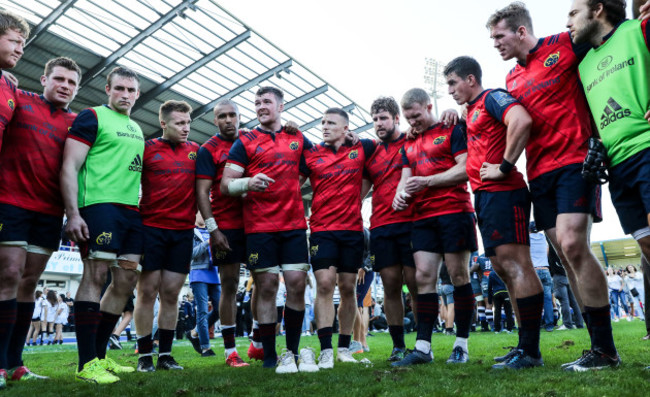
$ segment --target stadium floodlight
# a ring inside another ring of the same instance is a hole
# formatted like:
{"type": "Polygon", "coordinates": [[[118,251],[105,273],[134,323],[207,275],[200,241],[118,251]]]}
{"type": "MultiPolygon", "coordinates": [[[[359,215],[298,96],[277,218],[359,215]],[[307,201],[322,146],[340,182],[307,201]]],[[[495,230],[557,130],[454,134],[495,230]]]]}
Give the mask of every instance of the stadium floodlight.
{"type": "Polygon", "coordinates": [[[432,99],[436,118],[439,116],[437,100],[441,98],[445,95],[444,89],[446,83],[443,74],[444,69],[446,65],[443,64],[436,59],[425,57],[424,76],[425,90],[427,91],[432,99]]]}

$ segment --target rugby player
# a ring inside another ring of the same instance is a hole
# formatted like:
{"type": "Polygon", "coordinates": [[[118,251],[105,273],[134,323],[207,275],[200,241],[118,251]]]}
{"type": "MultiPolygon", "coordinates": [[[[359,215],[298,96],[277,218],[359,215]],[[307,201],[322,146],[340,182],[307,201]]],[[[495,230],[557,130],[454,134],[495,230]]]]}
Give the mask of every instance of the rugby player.
{"type": "MultiPolygon", "coordinates": [[[[63,206],[59,180],[65,137],[76,115],[68,109],[77,92],[81,77],[81,70],[74,61],[68,58],[55,58],[47,62],[41,81],[43,88],[43,95],[21,90],[17,91],[14,116],[4,134],[4,141],[0,155],[0,246],[0,287],[0,308],[9,300],[13,306],[13,316],[6,319],[14,328],[1,327],[0,337],[1,345],[0,368],[8,369],[10,380],[22,380],[44,378],[32,373],[22,363],[22,352],[34,309],[34,292],[38,281],[52,253],[58,250],[63,218],[63,206]]],[[[0,384],[5,379],[0,375],[0,384]]]]}
{"type": "Polygon", "coordinates": [[[402,149],[403,167],[400,182],[394,198],[393,209],[404,210],[412,199],[414,208],[411,241],[416,269],[417,297],[417,338],[414,351],[399,361],[393,362],[392,366],[404,366],[431,362],[434,358],[431,346],[431,334],[439,309],[439,298],[436,292],[439,269],[444,256],[454,287],[455,315],[457,327],[457,334],[452,353],[446,363],[466,363],[468,359],[468,340],[473,313],[474,298],[469,276],[469,254],[477,249],[475,218],[467,186],[465,124],[446,125],[436,120],[428,94],[423,89],[415,88],[406,92],[400,102],[404,116],[416,134],[415,139],[407,141],[402,149]]]}
{"type": "Polygon", "coordinates": [[[128,116],[140,93],[138,75],[127,67],[116,67],[108,74],[105,89],[109,104],[86,109],[79,113],[66,137],[61,174],[61,188],[68,221],[65,230],[71,240],[79,243],[84,266],[83,274],[75,299],[75,331],[78,344],[79,364],[76,379],[99,384],[119,382],[116,373],[133,372],[134,368],[120,365],[106,356],[108,340],[136,284],[141,267],[139,263],[143,251],[142,220],[137,206],[141,179],[144,138],[139,125],[128,116]],[[112,280],[100,302],[100,294],[110,268],[112,280]]]}
{"type": "Polygon", "coordinates": [[[142,195],[140,207],[144,229],[144,254],[141,273],[138,281],[134,317],[138,336],[138,372],[151,372],[156,369],[169,370],[183,370],[171,355],[178,314],[178,297],[186,279],[191,261],[196,213],[195,174],[197,154],[199,145],[189,140],[192,107],[184,101],[169,100],[160,105],[159,114],[162,137],[146,141],[143,159],[142,180],[142,195]],[[155,302],[157,297],[161,300],[158,315],[159,348],[157,364],[154,369],[152,358],[153,350],[152,332],[155,302]]]}
{"type": "Polygon", "coordinates": [[[533,123],[526,148],[527,172],[537,228],[546,232],[563,264],[591,334],[604,332],[599,338],[613,344],[609,322],[609,304],[606,277],[599,262],[592,252],[589,243],[589,232],[593,216],[597,221],[600,217],[600,188],[581,177],[582,164],[588,152],[588,139],[592,135],[591,122],[585,98],[579,83],[577,69],[580,60],[589,49],[589,45],[573,45],[569,31],[539,39],[534,35],[530,15],[524,4],[516,2],[494,13],[489,19],[487,25],[495,47],[504,61],[515,58],[518,64],[506,76],[506,89],[526,108],[532,118],[533,123]],[[601,324],[595,332],[591,325],[593,320],[601,324]]]}
{"type": "MultiPolygon", "coordinates": [[[[637,241],[645,258],[650,258],[650,183],[648,173],[650,161],[650,85],[648,72],[650,68],[650,25],[647,20],[625,21],[625,0],[575,0],[571,6],[567,26],[570,30],[573,42],[577,44],[588,44],[593,47],[579,64],[579,74],[596,127],[607,155],[611,196],[624,232],[633,236],[637,241]]],[[[592,312],[588,322],[592,330],[592,348],[578,360],[565,367],[569,371],[584,371],[617,366],[621,363],[611,336],[611,321],[602,308],[603,314],[596,318],[592,312]]],[[[583,293],[583,303],[587,304],[583,293]]]]}
{"type": "MultiPolygon", "coordinates": [[[[374,149],[374,141],[364,140],[356,144],[346,144],[346,134],[349,129],[349,115],[341,108],[331,108],[325,111],[322,121],[323,142],[303,152],[301,167],[301,180],[309,178],[313,190],[312,213],[310,217],[310,246],[311,262],[316,280],[317,291],[315,305],[317,331],[321,348],[317,368],[329,369],[334,367],[332,337],[335,312],[333,301],[334,288],[338,284],[340,295],[338,314],[340,328],[336,361],[357,363],[349,349],[356,312],[356,291],[357,273],[363,262],[364,239],[361,212],[361,202],[369,190],[370,182],[364,178],[364,163],[374,149]]],[[[309,362],[310,358],[301,354],[301,360],[309,362]]]]}
{"type": "MultiPolygon", "coordinates": [[[[304,295],[306,273],[309,269],[308,258],[305,214],[299,186],[299,164],[303,150],[309,149],[314,145],[298,131],[287,132],[281,124],[281,113],[284,107],[282,90],[267,86],[259,89],[255,96],[255,109],[260,126],[240,137],[232,146],[224,169],[220,187],[222,193],[233,196],[243,196],[243,214],[248,266],[255,280],[257,313],[264,354],[263,367],[276,369],[276,373],[294,373],[298,371],[295,359],[298,351],[304,314],[304,295]],[[286,340],[287,351],[278,362],[275,347],[276,308],[275,299],[278,287],[280,269],[282,269],[287,289],[285,312],[286,340]]],[[[308,362],[306,371],[314,368],[308,362]]]]}
{"type": "Polygon", "coordinates": [[[405,282],[414,298],[418,295],[415,279],[416,272],[411,245],[411,224],[414,206],[410,206],[401,211],[395,211],[392,207],[392,199],[399,183],[403,166],[402,149],[407,138],[399,129],[400,113],[399,104],[391,97],[381,97],[372,102],[371,109],[374,129],[379,141],[373,154],[367,158],[365,167],[369,178],[373,185],[372,204],[372,214],[370,220],[370,253],[373,270],[380,274],[384,288],[384,309],[393,346],[388,361],[393,362],[403,359],[405,354],[404,329],[404,302],[402,296],[402,287],[405,282]]]}
{"type": "MultiPolygon", "coordinates": [[[[211,236],[212,259],[214,265],[218,266],[221,283],[221,292],[219,304],[219,315],[221,322],[221,330],[224,341],[226,364],[232,367],[249,366],[240,357],[236,349],[235,340],[237,305],[236,295],[239,283],[240,265],[246,261],[246,245],[241,198],[222,194],[219,188],[229,151],[234,143],[239,137],[240,114],[237,106],[232,100],[223,100],[214,107],[214,123],[218,130],[217,134],[202,145],[198,153],[196,179],[197,203],[211,236]]],[[[201,349],[209,349],[209,340],[200,340],[201,349]]],[[[263,351],[259,348],[258,356],[263,351]]],[[[199,338],[203,337],[199,332],[199,338]]]]}
{"type": "Polygon", "coordinates": [[[540,328],[543,303],[543,291],[541,283],[533,268],[530,255],[528,227],[530,212],[530,201],[528,189],[522,175],[514,165],[525,147],[532,124],[532,120],[522,105],[504,90],[484,90],[481,84],[482,71],[478,62],[469,57],[458,57],[451,61],[444,70],[449,92],[459,105],[467,104],[467,172],[475,197],[475,206],[485,250],[496,272],[506,284],[512,301],[516,303],[519,315],[519,345],[506,360],[492,367],[496,369],[517,369],[542,366],[543,362],[539,348],[540,328]]]}

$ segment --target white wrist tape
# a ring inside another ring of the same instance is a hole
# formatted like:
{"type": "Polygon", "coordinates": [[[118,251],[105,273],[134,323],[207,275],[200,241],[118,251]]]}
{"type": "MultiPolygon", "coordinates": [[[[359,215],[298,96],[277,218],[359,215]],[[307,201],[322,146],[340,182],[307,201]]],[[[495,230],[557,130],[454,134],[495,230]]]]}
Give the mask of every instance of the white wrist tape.
{"type": "Polygon", "coordinates": [[[241,178],[235,179],[229,182],[228,187],[228,191],[230,195],[238,196],[249,191],[248,181],[252,178],[247,177],[245,178],[241,178]]]}
{"type": "Polygon", "coordinates": [[[218,227],[216,222],[214,218],[209,218],[205,220],[205,225],[209,233],[214,232],[212,231],[218,230],[218,227]]]}

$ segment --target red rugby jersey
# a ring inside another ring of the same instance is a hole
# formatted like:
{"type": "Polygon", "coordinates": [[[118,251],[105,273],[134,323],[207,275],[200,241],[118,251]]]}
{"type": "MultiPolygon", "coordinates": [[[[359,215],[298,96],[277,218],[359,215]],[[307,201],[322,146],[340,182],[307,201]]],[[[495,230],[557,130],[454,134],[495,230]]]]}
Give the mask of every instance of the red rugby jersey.
{"type": "Polygon", "coordinates": [[[510,107],[520,104],[504,90],[496,90],[485,90],[474,100],[468,103],[467,116],[467,143],[468,149],[467,172],[473,191],[483,190],[488,192],[507,191],[527,187],[522,175],[515,166],[505,179],[497,181],[481,181],[480,174],[480,169],[483,163],[501,164],[503,160],[506,144],[507,126],[502,122],[510,107]]]}
{"type": "MultiPolygon", "coordinates": [[[[438,123],[404,144],[404,167],[410,167],[414,176],[428,176],[438,174],[448,170],[457,164],[455,157],[467,152],[467,147],[464,139],[465,127],[462,123],[455,126],[445,126],[441,123],[438,123]]],[[[474,211],[471,201],[466,182],[462,182],[454,186],[426,188],[416,194],[413,203],[414,208],[413,220],[420,220],[442,215],[474,211]]]]}
{"type": "Polygon", "coordinates": [[[3,134],[10,122],[16,106],[17,89],[15,85],[3,74],[0,68],[0,149],[3,141],[3,134]]]}
{"type": "Polygon", "coordinates": [[[199,150],[198,155],[196,173],[196,179],[209,179],[213,182],[211,190],[211,203],[213,216],[217,222],[220,229],[240,229],[244,228],[242,204],[241,198],[224,195],[220,192],[220,184],[222,177],[224,168],[228,158],[228,154],[234,142],[225,139],[217,134],[204,143],[199,150]]]}
{"type": "Polygon", "coordinates": [[[4,135],[4,141],[0,155],[0,203],[8,204],[29,210],[55,216],[63,216],[64,208],[61,194],[59,178],[62,162],[64,145],[67,133],[75,118],[76,114],[67,109],[57,109],[42,96],[18,89],[16,107],[13,117],[4,135]]]}
{"type": "Polygon", "coordinates": [[[587,153],[587,140],[592,135],[590,114],[578,75],[578,66],[580,59],[574,50],[569,32],[566,32],[540,39],[538,45],[527,55],[526,66],[518,64],[510,71],[506,78],[506,88],[527,109],[533,120],[533,128],[526,148],[527,166],[527,175],[529,180],[564,166],[583,162],[587,153]]]}
{"type": "Polygon", "coordinates": [[[401,134],[395,141],[389,142],[377,142],[376,147],[372,155],[367,159],[365,164],[367,175],[373,184],[371,225],[370,229],[390,224],[406,222],[411,222],[412,220],[414,206],[408,206],[404,211],[395,211],[392,207],[392,203],[401,177],[401,173],[403,166],[402,154],[405,141],[405,134],[401,134]]]}
{"type": "Polygon", "coordinates": [[[144,225],[166,229],[179,230],[193,229],[197,210],[195,190],[195,175],[197,152],[200,146],[193,142],[174,144],[167,140],[160,138],[155,138],[145,142],[142,177],[142,197],[140,203],[140,210],[144,225]]]}
{"type": "Polygon", "coordinates": [[[303,153],[303,164],[301,164],[301,174],[309,178],[313,190],[312,213],[310,217],[310,228],[311,232],[332,231],[363,231],[363,225],[361,210],[361,192],[365,160],[374,148],[374,143],[369,140],[364,140],[353,146],[344,144],[337,150],[323,143],[316,145],[303,153]]]}
{"type": "Polygon", "coordinates": [[[263,192],[248,192],[243,199],[244,228],[246,233],[269,233],[307,228],[302,198],[300,193],[299,178],[299,169],[300,159],[304,149],[309,149],[314,145],[298,131],[294,134],[287,133],[282,129],[276,132],[267,132],[258,127],[253,130],[240,136],[239,140],[234,143],[229,153],[228,162],[245,168],[244,177],[251,177],[259,173],[263,173],[276,181],[263,192]]]}

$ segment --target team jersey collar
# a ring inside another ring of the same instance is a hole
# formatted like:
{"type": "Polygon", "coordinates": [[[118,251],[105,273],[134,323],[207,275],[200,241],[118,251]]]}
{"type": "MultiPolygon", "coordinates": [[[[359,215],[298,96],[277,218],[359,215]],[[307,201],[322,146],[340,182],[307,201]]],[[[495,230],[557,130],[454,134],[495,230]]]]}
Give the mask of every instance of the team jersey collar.
{"type": "Polygon", "coordinates": [[[338,153],[338,152],[341,148],[346,147],[352,147],[352,145],[350,142],[346,141],[339,147],[339,150],[336,150],[333,146],[326,145],[324,141],[319,144],[319,145],[327,149],[332,151],[334,154],[338,153]]]}
{"type": "Polygon", "coordinates": [[[602,46],[607,40],[613,36],[616,31],[621,25],[623,23],[627,21],[627,19],[625,19],[614,27],[611,31],[604,36],[603,37],[600,45],[598,46],[602,46]]]}
{"type": "Polygon", "coordinates": [[[43,102],[49,105],[51,114],[52,113],[54,113],[58,110],[59,110],[65,113],[72,113],[72,111],[68,108],[59,108],[55,106],[41,94],[39,97],[43,102]]]}
{"type": "Polygon", "coordinates": [[[158,139],[159,141],[168,144],[174,151],[178,146],[182,145],[180,144],[174,143],[170,140],[159,137],[158,139]]]}
{"type": "Polygon", "coordinates": [[[379,144],[380,145],[381,145],[386,149],[388,149],[389,145],[395,143],[400,142],[400,141],[405,139],[406,135],[403,131],[397,138],[391,141],[386,142],[382,140],[378,140],[379,144]]]}
{"type": "Polygon", "coordinates": [[[238,139],[238,137],[233,140],[232,141],[224,137],[219,133],[218,132],[215,136],[219,139],[226,142],[233,142],[238,139]]]}
{"type": "Polygon", "coordinates": [[[486,89],[480,93],[475,99],[468,102],[468,105],[471,106],[478,102],[478,101],[490,90],[486,89]]]}
{"type": "Polygon", "coordinates": [[[529,52],[526,57],[526,63],[522,63],[518,59],[517,64],[524,68],[529,62],[529,58],[533,57],[535,53],[540,47],[543,43],[544,42],[544,38],[539,38],[541,39],[538,39],[537,43],[529,52]]]}

